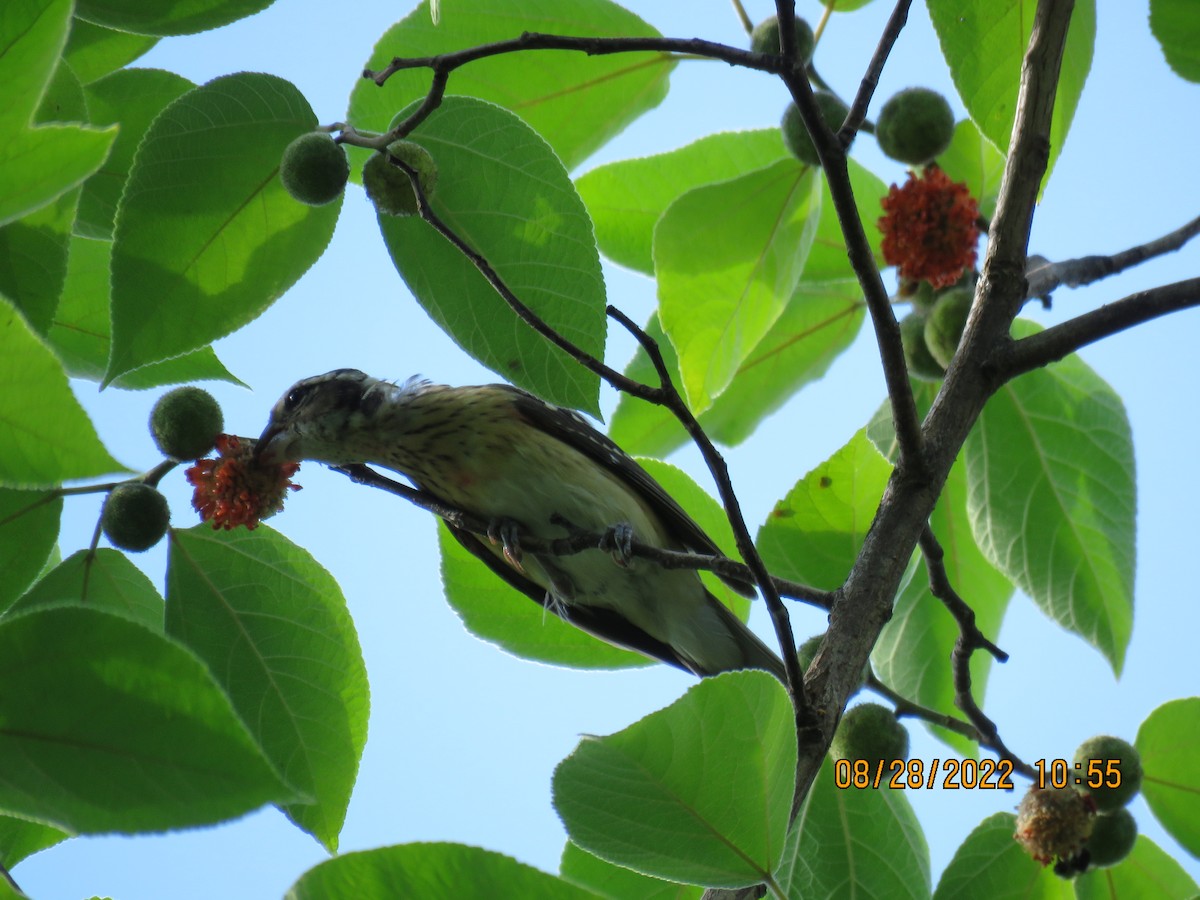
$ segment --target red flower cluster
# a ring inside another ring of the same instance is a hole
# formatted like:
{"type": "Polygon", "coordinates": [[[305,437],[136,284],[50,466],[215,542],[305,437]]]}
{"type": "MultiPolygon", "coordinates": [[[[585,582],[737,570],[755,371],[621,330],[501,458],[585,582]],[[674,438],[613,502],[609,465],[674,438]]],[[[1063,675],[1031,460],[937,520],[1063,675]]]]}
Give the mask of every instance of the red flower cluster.
{"type": "Polygon", "coordinates": [[[911,172],[903,188],[892,185],[888,194],[881,202],[885,214],[878,223],[883,234],[882,249],[886,263],[899,267],[900,278],[912,281],[926,280],[937,290],[955,284],[965,270],[974,266],[977,258],[976,247],[979,235],[977,222],[979,215],[978,205],[965,184],[952,182],[940,168],[928,166],[921,177],[911,172]]]}
{"type": "Polygon", "coordinates": [[[299,463],[287,463],[280,465],[257,464],[253,456],[254,440],[221,433],[216,440],[218,459],[200,459],[185,471],[187,481],[194,486],[193,505],[204,521],[211,521],[215,529],[223,528],[229,530],[241,524],[252,530],[263,520],[280,511],[288,490],[299,490],[301,486],[291,483],[289,479],[299,470],[299,463]]]}

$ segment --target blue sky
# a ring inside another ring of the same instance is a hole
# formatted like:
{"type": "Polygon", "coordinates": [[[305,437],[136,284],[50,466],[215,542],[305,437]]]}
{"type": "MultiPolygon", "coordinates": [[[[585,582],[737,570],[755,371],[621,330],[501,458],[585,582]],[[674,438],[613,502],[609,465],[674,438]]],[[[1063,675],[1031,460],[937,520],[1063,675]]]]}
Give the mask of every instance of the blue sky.
{"type": "MultiPolygon", "coordinates": [[[[412,841],[451,840],[486,846],[553,872],[565,837],[549,800],[550,772],[584,734],[608,734],[673,701],[693,680],[663,666],[621,673],[581,673],[517,660],[468,634],[441,597],[433,522],[424,512],[309,465],[299,475],[305,489],[272,524],[313,553],[340,581],[359,632],[372,687],[370,735],[342,838],[343,851],[412,841]]],[[[1120,683],[1097,653],[1041,615],[1026,597],[1015,598],[998,641],[1013,660],[993,669],[985,706],[1011,747],[1026,759],[1069,757],[1080,740],[1104,731],[1132,740],[1140,723],[1159,703],[1198,692],[1194,647],[1200,616],[1190,563],[1194,553],[1193,508],[1200,486],[1193,457],[1200,430],[1191,402],[1200,386],[1200,314],[1189,310],[1085,350],[1084,358],[1124,396],[1132,423],[1139,477],[1137,606],[1133,642],[1120,683]]],[[[1031,247],[1051,259],[1116,251],[1179,226],[1200,211],[1200,183],[1195,176],[1199,89],[1169,72],[1147,26],[1147,3],[1101,3],[1096,59],[1073,126],[1035,222],[1031,247]]],[[[346,365],[393,379],[417,373],[450,384],[495,380],[429,322],[393,271],[364,195],[351,186],[333,243],[315,267],[263,317],[216,346],[227,366],[253,389],[209,385],[223,403],[229,430],[257,435],[276,396],[296,379],[346,365]]],[[[78,839],[18,865],[14,875],[31,896],[53,900],[99,894],[127,900],[276,897],[326,853],[276,811],[268,808],[223,826],[158,836],[78,839]]],[[[171,69],[198,82],[242,70],[271,72],[297,83],[323,122],[341,120],[350,90],[377,37],[409,8],[374,0],[338,4],[281,0],[264,13],[212,33],[164,41],[139,64],[171,69]]],[[[865,424],[883,398],[883,379],[868,331],[826,376],[772,417],[747,444],[726,454],[749,521],[761,522],[776,498],[865,424]]],[[[581,167],[675,148],[714,131],[775,125],[788,101],[781,84],[716,63],[696,62],[678,66],[669,98],[581,167]]],[[[927,832],[936,879],[962,837],[985,815],[1015,807],[1017,795],[937,790],[909,795],[927,832]]],[[[116,457],[149,468],[156,456],[144,423],[157,393],[101,392],[86,382],[77,391],[116,457]]],[[[852,93],[892,5],[878,0],[861,13],[835,16],[815,59],[822,74],[843,96],[852,93]]],[[[881,99],[911,84],[941,89],[963,115],[922,5],[918,2],[876,94],[881,99]]],[[[1089,289],[1057,292],[1053,311],[1029,310],[1044,325],[1152,285],[1193,276],[1200,267],[1200,247],[1195,246],[1089,289]]],[[[742,43],[746,37],[726,0],[682,4],[644,1],[625,4],[666,34],[742,43]]],[[[652,281],[606,266],[609,300],[642,321],[655,301],[652,281]]],[[[89,541],[99,503],[95,497],[69,499],[62,545],[64,556],[89,541]]],[[[853,154],[887,181],[900,180],[904,171],[863,138],[853,154]]],[[[1200,876],[1200,866],[1163,837],[1142,800],[1133,807],[1141,827],[1200,876]]],[[[179,526],[193,521],[181,472],[164,481],[179,526]]],[[[792,615],[799,639],[824,629],[822,615],[799,606],[792,615]]],[[[912,756],[929,760],[946,752],[914,724],[912,756]]],[[[165,555],[161,547],[138,560],[162,587],[165,555]]],[[[611,334],[610,361],[622,366],[632,350],[628,338],[611,334]]],[[[709,486],[695,454],[684,450],[672,458],[709,486]]],[[[800,0],[799,11],[815,23],[821,10],[815,0],[800,0]]],[[[770,639],[765,613],[756,607],[751,623],[770,639]]],[[[755,20],[771,11],[766,1],[749,4],[755,20]]]]}

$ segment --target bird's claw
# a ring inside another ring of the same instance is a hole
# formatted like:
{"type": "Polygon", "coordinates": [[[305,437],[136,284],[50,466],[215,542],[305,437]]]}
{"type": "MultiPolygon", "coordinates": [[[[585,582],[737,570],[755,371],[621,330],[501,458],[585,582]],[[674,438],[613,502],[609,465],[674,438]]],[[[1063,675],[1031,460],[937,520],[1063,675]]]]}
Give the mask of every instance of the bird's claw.
{"type": "Polygon", "coordinates": [[[504,558],[516,570],[523,573],[524,569],[522,565],[523,553],[520,543],[519,534],[520,530],[518,525],[514,520],[505,518],[495,518],[489,524],[487,530],[487,537],[491,543],[501,545],[504,558]]]}
{"type": "Polygon", "coordinates": [[[632,526],[628,523],[619,523],[608,528],[601,537],[599,548],[610,553],[615,563],[624,568],[629,567],[633,558],[632,545],[634,534],[632,526]]]}

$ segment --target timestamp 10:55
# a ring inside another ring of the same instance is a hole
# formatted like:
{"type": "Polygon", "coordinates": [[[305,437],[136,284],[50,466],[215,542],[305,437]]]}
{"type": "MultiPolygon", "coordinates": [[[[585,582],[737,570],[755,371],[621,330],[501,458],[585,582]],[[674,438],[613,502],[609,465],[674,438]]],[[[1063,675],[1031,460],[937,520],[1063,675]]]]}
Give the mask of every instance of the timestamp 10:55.
{"type": "Polygon", "coordinates": [[[1037,774],[1035,784],[1040,789],[1053,788],[1062,789],[1068,786],[1095,790],[1103,787],[1113,789],[1120,787],[1122,780],[1119,759],[1094,759],[1083,761],[1071,762],[1065,759],[1041,759],[1032,762],[1037,774]]]}

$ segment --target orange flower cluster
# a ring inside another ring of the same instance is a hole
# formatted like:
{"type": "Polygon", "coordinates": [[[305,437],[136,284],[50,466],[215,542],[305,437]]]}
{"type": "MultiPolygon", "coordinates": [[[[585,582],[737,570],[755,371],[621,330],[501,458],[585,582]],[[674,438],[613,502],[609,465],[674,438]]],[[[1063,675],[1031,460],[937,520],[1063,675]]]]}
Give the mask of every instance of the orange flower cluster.
{"type": "Polygon", "coordinates": [[[253,529],[263,520],[280,511],[288,490],[299,490],[301,486],[291,483],[289,479],[299,470],[299,462],[276,465],[257,464],[253,456],[254,440],[221,433],[216,440],[218,459],[200,459],[185,471],[187,481],[194,486],[193,505],[203,520],[212,522],[214,528],[229,530],[240,525],[253,529]]]}
{"type": "Polygon", "coordinates": [[[935,290],[955,284],[966,269],[974,267],[977,257],[979,208],[965,184],[952,182],[939,167],[928,166],[921,177],[911,172],[903,188],[892,185],[888,194],[881,202],[885,215],[877,222],[883,234],[882,249],[886,263],[899,267],[900,278],[911,281],[928,281],[935,290]]]}

